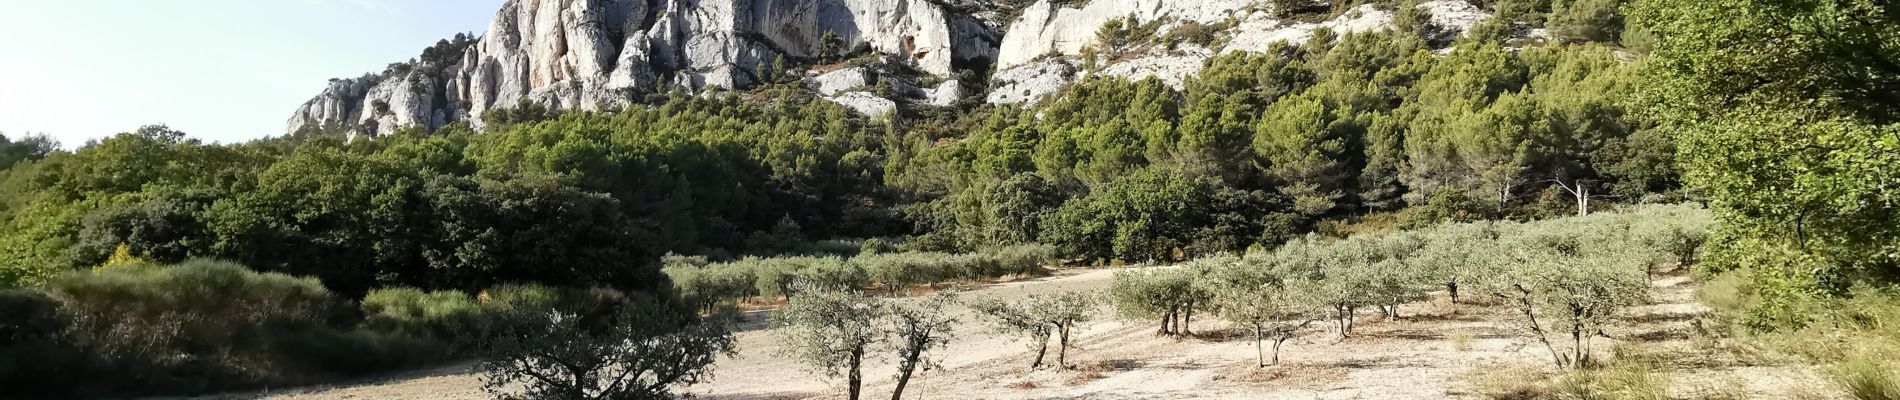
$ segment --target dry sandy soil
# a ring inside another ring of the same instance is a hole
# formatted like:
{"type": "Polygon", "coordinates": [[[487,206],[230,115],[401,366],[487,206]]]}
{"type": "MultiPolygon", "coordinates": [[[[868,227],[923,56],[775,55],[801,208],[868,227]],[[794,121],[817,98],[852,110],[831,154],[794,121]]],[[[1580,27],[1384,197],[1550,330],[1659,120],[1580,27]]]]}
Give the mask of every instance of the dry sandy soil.
{"type": "MultiPolygon", "coordinates": [[[[1072,371],[1027,370],[1031,355],[1026,343],[993,332],[985,322],[966,312],[948,349],[937,352],[942,367],[918,375],[906,396],[915,399],[1478,399],[1469,383],[1475,375],[1498,371],[1536,371],[1550,369],[1548,351],[1518,328],[1509,308],[1450,304],[1441,296],[1434,300],[1402,306],[1403,319],[1384,320],[1375,313],[1363,314],[1352,338],[1341,341],[1326,323],[1315,323],[1305,335],[1286,344],[1280,365],[1255,369],[1253,341],[1231,334],[1227,324],[1209,319],[1195,321],[1196,337],[1183,339],[1156,337],[1152,321],[1118,321],[1107,314],[1083,330],[1069,360],[1079,367],[1072,371]]],[[[1693,282],[1681,273],[1658,276],[1653,304],[1629,310],[1609,340],[1599,340],[1598,349],[1612,349],[1616,342],[1638,342],[1645,353],[1663,355],[1660,370],[1677,398],[1709,398],[1719,394],[1755,399],[1810,398],[1827,383],[1813,368],[1794,366],[1757,366],[1723,357],[1695,334],[1697,318],[1707,310],[1693,301],[1693,282]]],[[[684,390],[704,399],[794,399],[839,397],[838,385],[778,354],[779,343],[771,330],[754,326],[738,335],[739,355],[719,362],[712,380],[684,390]]],[[[479,376],[463,365],[335,385],[224,396],[230,398],[315,399],[485,399],[479,376]]],[[[965,300],[1020,297],[1030,293],[1106,289],[1113,270],[1069,270],[1048,278],[983,286],[960,294],[965,300]]],[[[887,397],[895,370],[887,360],[867,365],[867,398],[887,397]]]]}

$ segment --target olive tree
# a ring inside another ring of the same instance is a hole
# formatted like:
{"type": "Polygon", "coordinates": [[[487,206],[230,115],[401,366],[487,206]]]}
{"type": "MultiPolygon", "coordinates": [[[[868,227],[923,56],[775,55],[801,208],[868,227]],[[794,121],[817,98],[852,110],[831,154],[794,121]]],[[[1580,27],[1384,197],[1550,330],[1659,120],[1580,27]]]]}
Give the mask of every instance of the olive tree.
{"type": "Polygon", "coordinates": [[[898,354],[898,371],[892,400],[900,400],[909,381],[918,366],[933,363],[924,353],[945,346],[952,337],[952,328],[957,322],[956,318],[947,313],[948,306],[955,303],[954,296],[946,294],[940,294],[929,298],[907,303],[894,303],[890,305],[886,320],[887,328],[893,339],[891,348],[898,354]]]}
{"type": "Polygon", "coordinates": [[[1319,251],[1298,255],[1302,257],[1286,261],[1297,266],[1303,266],[1308,278],[1315,282],[1314,299],[1331,308],[1341,339],[1351,337],[1358,308],[1381,304],[1373,288],[1376,271],[1372,270],[1373,264],[1378,260],[1368,240],[1354,238],[1319,247],[1319,251]]]}
{"type": "Polygon", "coordinates": [[[1182,267],[1171,269],[1134,269],[1116,272],[1109,291],[1110,301],[1120,315],[1125,318],[1138,319],[1160,319],[1157,335],[1181,336],[1191,334],[1190,324],[1197,305],[1204,306],[1209,296],[1205,290],[1195,284],[1196,277],[1216,265],[1235,262],[1237,258],[1230,256],[1218,256],[1189,262],[1182,267]]]}
{"type": "Polygon", "coordinates": [[[1257,366],[1278,365],[1281,346],[1311,324],[1326,318],[1319,305],[1311,302],[1314,285],[1309,281],[1290,279],[1288,275],[1273,269],[1263,257],[1255,257],[1244,263],[1236,264],[1210,275],[1205,284],[1213,295],[1212,300],[1219,315],[1230,321],[1243,324],[1249,328],[1255,341],[1257,366]],[[1272,340],[1272,357],[1270,362],[1265,356],[1264,342],[1272,340]]]}
{"type": "Polygon", "coordinates": [[[1035,294],[1014,302],[994,299],[975,304],[973,308],[990,319],[999,331],[1027,336],[1036,352],[1031,368],[1040,367],[1046,355],[1049,342],[1052,337],[1057,340],[1058,350],[1056,364],[1058,368],[1067,368],[1066,353],[1072,345],[1071,336],[1076,328],[1094,318],[1099,302],[1098,296],[1091,293],[1070,292],[1058,294],[1035,294]]]}
{"type": "Polygon", "coordinates": [[[888,311],[881,303],[856,291],[828,289],[802,291],[788,301],[786,306],[776,317],[776,323],[783,328],[784,353],[830,378],[845,378],[849,400],[859,400],[863,381],[862,367],[870,350],[887,339],[879,321],[888,311]]]}
{"type": "Polygon", "coordinates": [[[1414,257],[1424,245],[1424,238],[1416,233],[1402,232],[1377,237],[1371,244],[1376,260],[1368,268],[1365,278],[1370,302],[1389,318],[1400,319],[1399,304],[1426,299],[1433,285],[1433,280],[1424,264],[1414,257]]]}
{"type": "Polygon", "coordinates": [[[1516,307],[1524,327],[1547,348],[1560,368],[1580,368],[1591,364],[1592,339],[1604,335],[1603,329],[1620,309],[1643,302],[1650,286],[1645,276],[1639,273],[1636,265],[1649,263],[1652,258],[1641,251],[1633,250],[1618,238],[1598,232],[1563,231],[1562,227],[1535,226],[1521,237],[1507,240],[1505,253],[1498,256],[1498,260],[1512,265],[1486,281],[1488,291],[1516,307]],[[1567,349],[1553,341],[1552,337],[1568,336],[1567,349]]]}
{"type": "Polygon", "coordinates": [[[547,399],[570,400],[595,399],[671,399],[673,386],[694,384],[710,376],[716,356],[734,353],[733,339],[725,323],[719,320],[693,321],[696,317],[657,302],[633,302],[617,306],[605,314],[597,314],[557,311],[544,314],[542,323],[526,324],[496,336],[488,358],[477,365],[484,375],[484,389],[501,399],[547,399]]]}
{"type": "Polygon", "coordinates": [[[1467,284],[1474,279],[1491,275],[1489,268],[1497,264],[1483,261],[1488,257],[1495,256],[1489,252],[1498,234],[1498,229],[1492,222],[1476,223],[1456,223],[1441,225],[1423,231],[1424,244],[1412,258],[1423,272],[1442,284],[1448,293],[1450,302],[1455,305],[1460,302],[1461,284],[1467,284]]]}
{"type": "Polygon", "coordinates": [[[1099,297],[1094,293],[1070,292],[1049,296],[1032,296],[1030,303],[1043,311],[1043,318],[1053,327],[1058,339],[1057,367],[1067,370],[1066,355],[1072,344],[1071,338],[1075,329],[1093,319],[1100,302],[1099,297]]]}
{"type": "Polygon", "coordinates": [[[1048,342],[1053,332],[1053,328],[1040,317],[1039,311],[1031,308],[1029,304],[1015,303],[997,299],[991,299],[971,305],[974,310],[988,319],[999,333],[1027,336],[1029,347],[1035,350],[1035,356],[1032,362],[1031,369],[1040,367],[1047,352],[1048,342]]]}

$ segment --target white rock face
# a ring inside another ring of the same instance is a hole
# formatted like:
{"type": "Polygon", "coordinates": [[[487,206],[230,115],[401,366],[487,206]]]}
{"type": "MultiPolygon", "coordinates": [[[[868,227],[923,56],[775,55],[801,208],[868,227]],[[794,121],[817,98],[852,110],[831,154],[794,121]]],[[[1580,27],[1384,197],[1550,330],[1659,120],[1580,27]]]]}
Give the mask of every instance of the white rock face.
{"type": "Polygon", "coordinates": [[[959,80],[949,80],[940,84],[935,88],[927,90],[926,96],[928,104],[941,107],[946,107],[954,105],[968,95],[965,91],[965,89],[959,80]]]}
{"type": "Polygon", "coordinates": [[[897,103],[891,100],[879,97],[869,92],[855,91],[845,93],[835,96],[826,97],[826,99],[850,109],[860,114],[875,118],[889,116],[897,111],[897,103]]]}
{"type": "Polygon", "coordinates": [[[1095,40],[1097,30],[1108,20],[1132,16],[1141,21],[1152,21],[1165,17],[1177,18],[1177,22],[1192,21],[1211,24],[1225,21],[1230,15],[1243,18],[1254,0],[1091,0],[1081,9],[1056,6],[1051,0],[1040,0],[1024,10],[1021,17],[1010,25],[1000,47],[996,69],[1003,70],[1029,64],[1039,57],[1050,54],[1075,55],[1095,40]]]}
{"type": "Polygon", "coordinates": [[[1033,104],[1039,102],[1045,97],[1062,89],[1076,79],[1077,70],[1074,66],[1063,60],[1046,60],[999,71],[992,78],[992,90],[987,100],[993,104],[1015,103],[1020,104],[1033,104]]]}
{"type": "Polygon", "coordinates": [[[361,103],[371,86],[375,85],[377,77],[370,76],[361,78],[336,79],[318,95],[300,106],[287,121],[286,133],[294,133],[307,127],[320,128],[325,122],[338,123],[357,120],[357,116],[362,109],[361,103]]]}
{"type": "Polygon", "coordinates": [[[1103,75],[1121,77],[1134,82],[1151,77],[1157,78],[1162,82],[1176,89],[1182,89],[1187,79],[1200,71],[1205,65],[1212,52],[1205,49],[1192,49],[1174,53],[1153,54],[1121,61],[1102,69],[1099,73],[1103,75]]]}
{"type": "Polygon", "coordinates": [[[419,125],[431,130],[445,123],[439,119],[433,104],[436,93],[435,82],[423,73],[412,73],[401,78],[387,79],[369,90],[364,106],[355,121],[360,128],[356,133],[361,135],[378,136],[387,135],[402,127],[419,125]]]}
{"type": "Polygon", "coordinates": [[[826,31],[837,35],[847,52],[868,51],[890,55],[924,74],[949,75],[960,65],[982,66],[996,58],[997,28],[975,16],[956,13],[933,0],[509,0],[502,5],[484,36],[438,76],[423,76],[417,84],[374,90],[332,87],[298,109],[287,125],[289,129],[356,122],[376,122],[373,131],[387,132],[401,126],[429,124],[431,128],[457,119],[479,123],[482,112],[498,107],[511,107],[524,99],[554,108],[590,110],[626,102],[631,91],[662,90],[668,86],[741,88],[755,84],[762,66],[770,66],[781,55],[797,62],[818,57],[826,31]],[[371,110],[368,96],[375,96],[389,105],[388,110],[371,110]]]}
{"type": "Polygon", "coordinates": [[[874,84],[867,69],[859,67],[850,67],[821,74],[804,80],[805,85],[820,94],[826,96],[834,96],[846,91],[867,87],[874,84]]]}
{"type": "MultiPolygon", "coordinates": [[[[1173,22],[1161,26],[1159,36],[1188,22],[1217,25],[1235,21],[1238,25],[1222,33],[1230,38],[1222,48],[1205,49],[1192,46],[1174,51],[1157,50],[1131,56],[1101,67],[1096,73],[1136,80],[1154,77],[1176,88],[1204,68],[1207,59],[1226,52],[1241,51],[1265,52],[1277,43],[1300,44],[1310,39],[1314,30],[1325,27],[1339,34],[1390,29],[1393,14],[1370,4],[1348,10],[1332,20],[1315,23],[1289,22],[1277,19],[1253,0],[1092,0],[1080,8],[1059,7],[1050,0],[1041,0],[1024,10],[1023,17],[1011,24],[999,50],[997,72],[993,77],[990,103],[1033,103],[1075,80],[1073,62],[1064,61],[1080,57],[1083,48],[1095,42],[1095,33],[1106,21],[1131,16],[1144,23],[1166,19],[1173,22]]],[[[1464,0],[1437,0],[1420,3],[1417,7],[1430,13],[1432,22],[1453,38],[1489,15],[1464,0]]]]}
{"type": "Polygon", "coordinates": [[[1318,23],[1297,23],[1286,25],[1281,21],[1273,20],[1252,20],[1242,23],[1226,50],[1231,51],[1248,51],[1263,52],[1269,50],[1274,42],[1283,42],[1294,44],[1303,43],[1310,39],[1313,31],[1325,27],[1340,35],[1390,28],[1393,14],[1370,5],[1363,5],[1345,12],[1335,19],[1318,23]]]}
{"type": "Polygon", "coordinates": [[[1489,18],[1490,14],[1466,1],[1440,0],[1420,3],[1419,8],[1429,13],[1431,17],[1431,22],[1456,36],[1461,35],[1472,27],[1489,18]]]}

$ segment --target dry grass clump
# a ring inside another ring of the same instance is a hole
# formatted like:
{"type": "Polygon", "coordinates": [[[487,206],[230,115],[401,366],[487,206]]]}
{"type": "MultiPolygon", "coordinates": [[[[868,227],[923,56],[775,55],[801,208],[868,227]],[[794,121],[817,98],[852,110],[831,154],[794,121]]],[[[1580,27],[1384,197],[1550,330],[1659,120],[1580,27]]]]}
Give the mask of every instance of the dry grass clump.
{"type": "Polygon", "coordinates": [[[1856,356],[1834,366],[1828,372],[1830,377],[1852,397],[1859,400],[1900,400],[1900,376],[1896,376],[1893,365],[1885,361],[1863,356],[1856,356]]]}
{"type": "Polygon", "coordinates": [[[1459,351],[1467,351],[1471,350],[1473,337],[1470,333],[1461,331],[1452,333],[1449,338],[1453,345],[1453,348],[1459,351]]]}
{"type": "Polygon", "coordinates": [[[1023,390],[1039,388],[1040,386],[1036,381],[1025,379],[1007,384],[1006,387],[1014,389],[1023,389],[1023,390]]]}
{"type": "Polygon", "coordinates": [[[1073,386],[1104,378],[1106,375],[1099,371],[1093,370],[1079,370],[1076,374],[1068,378],[1065,382],[1066,385],[1073,386]]]}
{"type": "Polygon", "coordinates": [[[1544,369],[1525,366],[1484,367],[1473,370],[1464,377],[1471,393],[1486,399],[1501,400],[1527,400],[1550,399],[1581,400],[1669,400],[1669,382],[1664,376],[1654,373],[1646,363],[1626,362],[1560,373],[1553,373],[1544,369]]]}
{"type": "Polygon", "coordinates": [[[1488,366],[1476,368],[1464,375],[1464,379],[1471,393],[1485,399],[1500,400],[1530,400],[1547,398],[1551,393],[1553,388],[1550,382],[1550,373],[1542,369],[1525,366],[1488,366]]]}
{"type": "Polygon", "coordinates": [[[1670,400],[1668,378],[1653,372],[1647,363],[1621,362],[1597,368],[1574,371],[1561,378],[1554,387],[1554,391],[1558,398],[1586,400],[1590,399],[1645,400],[1670,400]]]}

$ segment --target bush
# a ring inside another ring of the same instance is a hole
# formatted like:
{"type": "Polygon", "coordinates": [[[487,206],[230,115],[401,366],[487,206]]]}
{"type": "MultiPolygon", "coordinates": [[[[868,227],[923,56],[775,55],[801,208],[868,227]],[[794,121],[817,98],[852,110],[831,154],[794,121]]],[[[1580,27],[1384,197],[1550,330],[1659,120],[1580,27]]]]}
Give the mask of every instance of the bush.
{"type": "Polygon", "coordinates": [[[21,290],[0,290],[0,387],[8,388],[12,395],[49,398],[74,395],[63,390],[78,387],[78,379],[89,375],[82,355],[63,336],[70,322],[60,309],[57,301],[41,293],[21,290]]]}
{"type": "Polygon", "coordinates": [[[455,291],[424,292],[413,288],[390,288],[371,291],[360,304],[366,317],[362,327],[374,332],[432,339],[450,343],[469,344],[482,329],[482,312],[468,295],[455,291]]]}
{"type": "Polygon", "coordinates": [[[15,337],[45,342],[46,330],[65,322],[57,331],[67,343],[38,349],[47,360],[76,360],[53,370],[84,371],[83,386],[48,387],[64,394],[95,393],[186,394],[261,386],[309,383],[412,365],[444,354],[442,346],[431,340],[340,329],[353,322],[348,306],[313,278],[254,272],[229,262],[195,260],[172,266],[142,264],[104,270],[72,273],[51,280],[45,288],[49,298],[57,300],[57,312],[43,300],[13,301],[34,316],[9,325],[35,327],[10,331],[39,333],[15,337]]]}
{"type": "Polygon", "coordinates": [[[733,356],[733,338],[723,322],[699,322],[675,305],[644,297],[609,299],[599,297],[609,293],[569,293],[580,297],[567,299],[568,306],[540,315],[540,322],[510,330],[497,337],[494,349],[478,368],[485,376],[484,389],[502,399],[668,399],[675,385],[689,385],[710,376],[712,363],[721,355],[733,356]]]}
{"type": "Polygon", "coordinates": [[[1040,244],[1028,244],[990,248],[982,252],[994,258],[996,263],[999,268],[998,273],[992,276],[1014,275],[1029,276],[1044,276],[1048,274],[1047,266],[1058,259],[1060,250],[1053,246],[1040,244]]]}

